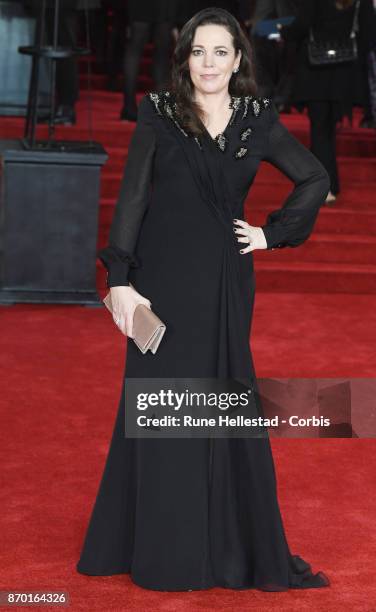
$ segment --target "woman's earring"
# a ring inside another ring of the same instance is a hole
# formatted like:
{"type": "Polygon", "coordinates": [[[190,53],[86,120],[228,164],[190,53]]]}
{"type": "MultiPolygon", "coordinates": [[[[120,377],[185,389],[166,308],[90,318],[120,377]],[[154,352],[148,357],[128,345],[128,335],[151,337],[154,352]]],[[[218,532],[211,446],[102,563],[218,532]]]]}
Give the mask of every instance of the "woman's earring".
{"type": "Polygon", "coordinates": [[[232,71],[234,72],[232,73],[237,73],[239,71],[239,67],[238,67],[232,71]]]}

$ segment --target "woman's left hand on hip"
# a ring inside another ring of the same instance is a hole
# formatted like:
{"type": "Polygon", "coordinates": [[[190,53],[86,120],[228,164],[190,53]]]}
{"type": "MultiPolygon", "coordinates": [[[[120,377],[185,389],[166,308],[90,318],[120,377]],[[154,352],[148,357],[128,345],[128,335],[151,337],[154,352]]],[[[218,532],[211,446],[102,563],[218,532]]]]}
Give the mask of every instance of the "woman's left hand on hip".
{"type": "Polygon", "coordinates": [[[245,254],[257,249],[267,249],[267,244],[265,236],[263,231],[261,227],[256,227],[250,225],[245,221],[234,219],[234,230],[238,238],[238,243],[245,243],[247,246],[239,251],[241,254],[245,254]]]}

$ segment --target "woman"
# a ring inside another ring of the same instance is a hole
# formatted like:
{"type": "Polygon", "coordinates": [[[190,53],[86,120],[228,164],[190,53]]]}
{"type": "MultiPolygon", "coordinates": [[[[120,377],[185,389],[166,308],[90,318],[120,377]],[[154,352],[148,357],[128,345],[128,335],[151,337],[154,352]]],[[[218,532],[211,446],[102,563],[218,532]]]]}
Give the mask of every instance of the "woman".
{"type": "Polygon", "coordinates": [[[371,40],[375,37],[372,0],[303,0],[300,4],[300,11],[294,23],[280,28],[281,37],[286,41],[299,41],[296,79],[293,87],[292,100],[300,110],[307,106],[311,129],[311,150],[326,168],[330,178],[330,190],[326,202],[334,202],[340,191],[336,153],[336,124],[345,114],[351,118],[353,105],[365,105],[368,98],[366,74],[364,67],[371,40]],[[310,28],[316,40],[336,42],[348,39],[353,26],[358,20],[358,29],[357,38],[359,50],[358,61],[314,66],[310,64],[307,45],[310,28]]]}
{"type": "MultiPolygon", "coordinates": [[[[282,126],[269,100],[256,98],[249,43],[235,18],[225,10],[213,8],[198,12],[181,30],[173,58],[172,84],[166,92],[153,92],[143,97],[112,225],[109,245],[99,253],[107,268],[115,321],[122,332],[132,339],[132,319],[136,304],[150,305],[166,324],[166,332],[156,354],[142,354],[133,342],[128,342],[126,377],[145,378],[244,378],[256,382],[249,342],[255,288],[252,251],[257,248],[296,247],[307,239],[329,187],[327,174],[317,159],[282,126]],[[269,161],[284,172],[296,185],[282,208],[271,213],[263,227],[253,227],[244,221],[244,201],[262,158],[269,161]]],[[[235,589],[256,587],[267,591],[326,586],[329,582],[324,573],[312,574],[309,564],[289,551],[278,506],[274,467],[269,438],[133,439],[123,437],[124,398],[122,393],[110,450],[77,570],[92,575],[130,573],[133,581],[142,587],[160,590],[190,590],[221,586],[235,589]]]]}

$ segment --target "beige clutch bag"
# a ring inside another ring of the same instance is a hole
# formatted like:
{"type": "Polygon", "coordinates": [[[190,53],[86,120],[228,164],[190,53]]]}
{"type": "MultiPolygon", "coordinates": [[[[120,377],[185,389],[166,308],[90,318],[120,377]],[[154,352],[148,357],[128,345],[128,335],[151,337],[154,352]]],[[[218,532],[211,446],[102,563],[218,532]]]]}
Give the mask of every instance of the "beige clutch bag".
{"type": "MultiPolygon", "coordinates": [[[[142,304],[138,304],[135,310],[133,320],[133,340],[144,355],[148,349],[155,355],[166,329],[166,326],[152,310],[142,304]]],[[[111,295],[110,291],[103,300],[104,304],[112,314],[112,308],[111,295]]]]}

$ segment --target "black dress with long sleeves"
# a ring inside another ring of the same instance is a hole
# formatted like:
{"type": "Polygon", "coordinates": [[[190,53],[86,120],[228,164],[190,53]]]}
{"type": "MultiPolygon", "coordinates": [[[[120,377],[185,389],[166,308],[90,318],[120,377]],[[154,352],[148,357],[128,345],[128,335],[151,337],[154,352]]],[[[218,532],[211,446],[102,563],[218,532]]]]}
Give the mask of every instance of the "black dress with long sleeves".
{"type": "Polygon", "coordinates": [[[151,300],[153,310],[166,324],[166,331],[156,354],[143,353],[129,340],[123,387],[109,452],[77,568],[79,572],[91,575],[129,573],[133,581],[142,587],[160,590],[192,590],[215,586],[277,590],[328,586],[330,580],[321,572],[313,574],[309,564],[289,550],[278,505],[276,479],[269,438],[126,438],[123,429],[126,377],[187,378],[202,377],[247,378],[258,388],[249,343],[255,287],[252,253],[241,254],[232,219],[244,219],[244,202],[262,159],[276,166],[294,182],[293,189],[281,208],[269,214],[263,227],[269,250],[290,247],[296,247],[308,238],[329,188],[328,175],[316,158],[283,127],[270,100],[232,96],[232,116],[224,132],[214,140],[207,131],[200,138],[188,133],[178,120],[172,92],[147,93],[142,99],[107,246],[98,253],[108,270],[108,286],[125,285],[129,280],[140,293],[151,300]]]}

